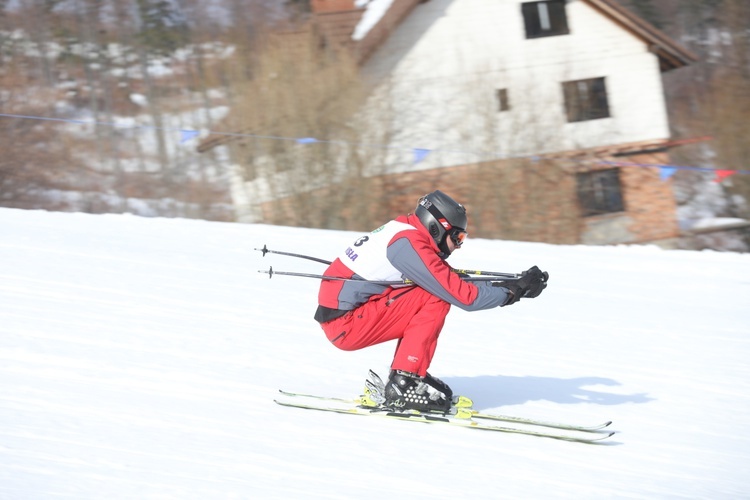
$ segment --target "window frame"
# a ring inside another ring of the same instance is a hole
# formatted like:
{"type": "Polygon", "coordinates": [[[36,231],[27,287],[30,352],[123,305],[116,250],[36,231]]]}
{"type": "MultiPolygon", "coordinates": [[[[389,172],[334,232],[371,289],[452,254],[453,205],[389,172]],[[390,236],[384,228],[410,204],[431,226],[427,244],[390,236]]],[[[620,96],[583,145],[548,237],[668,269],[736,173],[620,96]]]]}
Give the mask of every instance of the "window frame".
{"type": "Polygon", "coordinates": [[[566,0],[544,0],[542,1],[521,2],[521,8],[525,31],[526,39],[533,39],[554,36],[558,36],[570,34],[566,9],[566,0]]]}
{"type": "Polygon", "coordinates": [[[578,201],[583,217],[588,217],[619,213],[626,211],[623,194],[620,168],[612,168],[576,173],[576,190],[578,201]]]}
{"type": "Polygon", "coordinates": [[[566,81],[562,82],[564,105],[566,114],[567,122],[572,123],[607,118],[611,117],[606,81],[606,77],[597,77],[585,79],[566,81]]]}
{"type": "Polygon", "coordinates": [[[504,112],[510,110],[510,105],[508,89],[506,88],[498,88],[495,93],[496,99],[498,104],[497,109],[498,112],[504,112]]]}

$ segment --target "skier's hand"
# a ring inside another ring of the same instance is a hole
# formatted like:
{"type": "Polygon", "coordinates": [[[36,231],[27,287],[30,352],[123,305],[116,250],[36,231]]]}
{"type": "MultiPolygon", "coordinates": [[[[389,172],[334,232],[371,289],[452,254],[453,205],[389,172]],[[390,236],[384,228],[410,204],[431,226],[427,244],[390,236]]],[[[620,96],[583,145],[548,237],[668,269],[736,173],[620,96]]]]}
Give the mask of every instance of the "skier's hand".
{"type": "Polygon", "coordinates": [[[509,297],[504,305],[509,305],[515,303],[523,297],[528,298],[534,298],[539,296],[546,287],[549,276],[548,272],[543,272],[536,266],[533,267],[522,273],[519,279],[511,281],[501,281],[493,282],[492,285],[506,288],[510,292],[509,297]]]}
{"type": "Polygon", "coordinates": [[[536,266],[533,267],[522,273],[522,277],[520,281],[524,281],[524,285],[526,286],[526,292],[524,293],[524,297],[529,298],[533,298],[538,297],[547,286],[547,282],[549,278],[549,274],[547,272],[543,272],[536,266]]]}

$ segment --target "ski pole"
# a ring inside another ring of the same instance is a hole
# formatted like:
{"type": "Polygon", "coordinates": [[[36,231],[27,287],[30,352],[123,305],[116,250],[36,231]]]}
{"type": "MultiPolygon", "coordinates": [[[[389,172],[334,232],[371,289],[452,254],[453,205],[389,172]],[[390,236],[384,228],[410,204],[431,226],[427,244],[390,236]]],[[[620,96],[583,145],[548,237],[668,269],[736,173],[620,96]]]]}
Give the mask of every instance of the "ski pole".
{"type": "MultiPolygon", "coordinates": [[[[406,279],[389,281],[372,281],[363,279],[336,277],[317,274],[301,273],[297,272],[275,271],[270,266],[269,270],[258,270],[258,272],[268,274],[271,279],[275,274],[282,275],[300,277],[304,277],[327,280],[364,282],[374,284],[386,286],[406,286],[416,284],[411,280],[406,279]]],[[[467,276],[461,278],[465,281],[473,282],[490,281],[500,281],[499,276],[467,276]]],[[[504,278],[504,280],[512,280],[519,279],[520,276],[509,277],[504,278]]]]}
{"type": "Polygon", "coordinates": [[[329,265],[333,262],[322,259],[306,255],[286,252],[280,251],[276,251],[268,249],[265,243],[262,249],[256,248],[253,250],[261,251],[265,258],[266,253],[269,253],[294,257],[309,260],[328,265],[329,265]]]}
{"type": "Polygon", "coordinates": [[[485,276],[491,276],[499,278],[510,279],[519,279],[521,275],[514,273],[507,273],[488,271],[475,270],[455,269],[451,270],[456,273],[463,274],[478,276],[482,275],[485,276]]]}
{"type": "Polygon", "coordinates": [[[302,273],[295,272],[275,271],[270,266],[269,270],[260,270],[257,272],[268,274],[270,279],[275,275],[281,275],[299,277],[305,277],[319,279],[339,281],[351,281],[364,282],[379,285],[387,286],[410,285],[415,284],[409,280],[383,281],[373,281],[361,279],[339,277],[316,274],[302,273]]]}
{"type": "MultiPolygon", "coordinates": [[[[469,275],[484,276],[491,276],[506,279],[519,279],[521,275],[514,273],[506,273],[489,271],[458,269],[452,269],[452,272],[469,275]]],[[[267,253],[289,256],[309,260],[328,265],[332,263],[330,261],[307,255],[271,250],[264,244],[263,249],[255,248],[255,250],[263,252],[263,257],[267,253]]]]}

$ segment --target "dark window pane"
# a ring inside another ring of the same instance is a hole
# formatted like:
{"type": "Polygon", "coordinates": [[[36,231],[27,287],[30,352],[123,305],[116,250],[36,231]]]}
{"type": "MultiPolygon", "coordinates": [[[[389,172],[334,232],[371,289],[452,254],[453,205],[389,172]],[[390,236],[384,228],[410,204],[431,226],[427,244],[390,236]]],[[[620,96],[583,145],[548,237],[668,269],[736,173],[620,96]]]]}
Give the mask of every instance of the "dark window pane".
{"type": "Polygon", "coordinates": [[[569,33],[565,8],[565,0],[550,0],[546,1],[526,2],[521,4],[522,12],[525,26],[526,38],[534,38],[550,36],[563,35],[569,33]]]}
{"type": "Polygon", "coordinates": [[[568,122],[574,122],[610,117],[605,81],[604,77],[591,79],[563,82],[563,91],[565,103],[566,114],[568,122]]]}
{"type": "Polygon", "coordinates": [[[624,205],[622,197],[619,169],[603,170],[576,174],[578,196],[582,211],[584,216],[590,216],[624,211],[624,205]]]}
{"type": "Polygon", "coordinates": [[[510,109],[508,93],[507,89],[497,89],[496,95],[498,102],[498,111],[507,111],[510,109]]]}

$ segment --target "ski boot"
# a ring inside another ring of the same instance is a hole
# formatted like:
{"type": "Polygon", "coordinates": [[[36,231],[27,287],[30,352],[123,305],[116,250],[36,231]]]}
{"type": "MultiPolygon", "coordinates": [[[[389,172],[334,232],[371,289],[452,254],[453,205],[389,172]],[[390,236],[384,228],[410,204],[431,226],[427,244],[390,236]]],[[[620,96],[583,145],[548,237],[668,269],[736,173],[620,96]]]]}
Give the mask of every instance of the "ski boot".
{"type": "Polygon", "coordinates": [[[433,385],[436,379],[419,376],[415,374],[398,370],[393,370],[390,375],[388,381],[385,385],[385,400],[383,406],[399,411],[412,410],[427,413],[440,413],[445,414],[450,413],[452,404],[452,392],[442,381],[433,385]],[[442,391],[447,390],[449,395],[442,391]]]}

